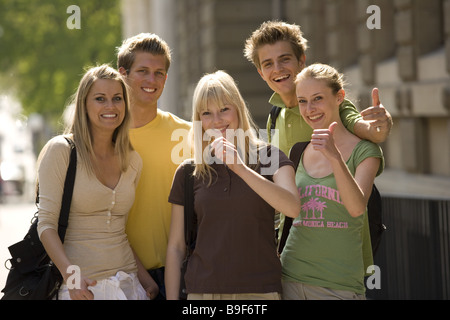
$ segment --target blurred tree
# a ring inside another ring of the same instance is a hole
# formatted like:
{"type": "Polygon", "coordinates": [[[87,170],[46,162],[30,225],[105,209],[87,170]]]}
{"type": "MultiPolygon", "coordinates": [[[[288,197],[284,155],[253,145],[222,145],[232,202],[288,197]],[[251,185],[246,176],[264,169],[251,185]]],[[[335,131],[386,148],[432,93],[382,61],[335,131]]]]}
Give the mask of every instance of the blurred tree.
{"type": "Polygon", "coordinates": [[[115,67],[115,48],[121,44],[121,23],[120,0],[41,0],[37,1],[21,0],[0,0],[0,55],[1,93],[12,92],[21,102],[25,113],[37,112],[43,115],[52,125],[56,125],[61,116],[69,98],[74,94],[82,74],[87,67],[103,63],[109,63],[115,67]],[[73,23],[73,12],[67,8],[72,5],[78,6],[80,10],[80,29],[69,28],[73,23]]]}

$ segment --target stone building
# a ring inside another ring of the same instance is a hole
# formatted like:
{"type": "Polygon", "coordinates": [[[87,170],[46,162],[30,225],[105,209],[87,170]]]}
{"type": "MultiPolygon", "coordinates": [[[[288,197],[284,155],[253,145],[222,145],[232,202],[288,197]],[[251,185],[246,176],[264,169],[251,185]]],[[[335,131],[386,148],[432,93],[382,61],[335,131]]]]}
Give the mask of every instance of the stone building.
{"type": "Polygon", "coordinates": [[[227,71],[236,79],[258,125],[264,127],[270,107],[268,100],[271,93],[252,65],[243,56],[244,41],[264,20],[280,19],[301,25],[310,46],[307,52],[307,63],[321,62],[331,64],[347,75],[349,95],[360,110],[371,105],[371,88],[379,87],[382,104],[391,112],[395,123],[390,137],[382,146],[385,153],[386,170],[378,182],[383,192],[424,195],[450,198],[450,0],[217,0],[125,0],[123,4],[123,36],[127,37],[140,32],[154,32],[165,38],[173,50],[174,61],[160,107],[190,119],[192,93],[197,81],[204,73],[222,69],[227,71]]]}

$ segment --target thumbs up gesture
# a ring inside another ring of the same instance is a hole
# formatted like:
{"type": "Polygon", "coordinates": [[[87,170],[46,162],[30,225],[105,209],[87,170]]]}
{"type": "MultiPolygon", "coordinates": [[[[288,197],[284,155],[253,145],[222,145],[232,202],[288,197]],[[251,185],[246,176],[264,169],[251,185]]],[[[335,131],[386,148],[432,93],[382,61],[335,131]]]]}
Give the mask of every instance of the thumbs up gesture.
{"type": "MultiPolygon", "coordinates": [[[[387,137],[390,131],[392,124],[392,118],[388,111],[384,107],[381,103],[378,88],[374,88],[372,91],[372,106],[362,111],[361,114],[363,120],[368,122],[370,127],[370,131],[376,134],[381,135],[387,137]]],[[[376,139],[370,139],[373,140],[385,140],[378,138],[376,139]]]]}
{"type": "Polygon", "coordinates": [[[336,125],[337,127],[337,122],[330,123],[329,129],[317,129],[313,130],[313,133],[311,137],[311,143],[314,149],[322,152],[326,157],[330,157],[334,154],[339,152],[336,147],[333,136],[336,125]]]}

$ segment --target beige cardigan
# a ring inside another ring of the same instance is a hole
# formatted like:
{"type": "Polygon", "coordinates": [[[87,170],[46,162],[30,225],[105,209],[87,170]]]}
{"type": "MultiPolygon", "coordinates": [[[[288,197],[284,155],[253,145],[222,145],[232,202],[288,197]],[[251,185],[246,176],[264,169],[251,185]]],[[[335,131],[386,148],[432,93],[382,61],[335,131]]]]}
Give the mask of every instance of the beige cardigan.
{"type": "MultiPolygon", "coordinates": [[[[128,273],[137,271],[136,263],[126,235],[125,229],[128,213],[134,201],[135,191],[142,168],[142,161],[139,155],[133,150],[130,159],[130,165],[126,172],[122,173],[119,181],[114,190],[105,186],[94,176],[88,173],[78,154],[77,169],[70,213],[64,244],[65,251],[72,264],[80,267],[82,275],[97,280],[104,279],[114,275],[120,270],[128,273]]],[[[39,215],[38,232],[40,236],[44,230],[50,228],[57,230],[58,221],[64,182],[69,161],[70,148],[63,136],[57,136],[48,142],[38,168],[39,194],[39,215]]]]}

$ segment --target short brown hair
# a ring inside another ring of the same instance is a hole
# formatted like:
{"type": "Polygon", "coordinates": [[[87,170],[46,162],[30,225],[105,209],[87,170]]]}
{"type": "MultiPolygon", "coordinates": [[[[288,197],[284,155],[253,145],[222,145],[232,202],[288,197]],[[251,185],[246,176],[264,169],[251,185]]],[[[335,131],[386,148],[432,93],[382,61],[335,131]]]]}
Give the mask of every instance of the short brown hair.
{"type": "Polygon", "coordinates": [[[156,34],[148,33],[141,33],[139,34],[124,40],[121,46],[117,48],[117,69],[123,67],[128,73],[134,62],[135,58],[135,52],[140,51],[150,53],[154,55],[164,55],[166,60],[166,71],[168,71],[171,63],[171,52],[170,48],[166,42],[156,34]]]}
{"type": "Polygon", "coordinates": [[[244,54],[246,58],[256,66],[259,70],[261,66],[258,55],[258,49],[262,46],[268,44],[273,44],[279,41],[288,41],[291,45],[294,52],[298,60],[304,55],[308,47],[307,44],[307,39],[304,38],[300,26],[280,21],[266,21],[256,30],[252,34],[246,41],[245,44],[244,54]]]}

